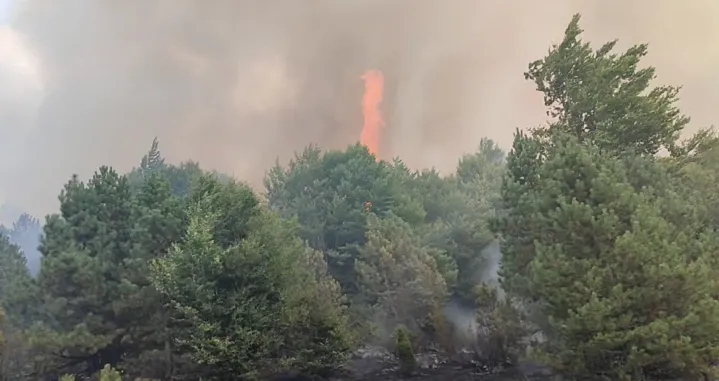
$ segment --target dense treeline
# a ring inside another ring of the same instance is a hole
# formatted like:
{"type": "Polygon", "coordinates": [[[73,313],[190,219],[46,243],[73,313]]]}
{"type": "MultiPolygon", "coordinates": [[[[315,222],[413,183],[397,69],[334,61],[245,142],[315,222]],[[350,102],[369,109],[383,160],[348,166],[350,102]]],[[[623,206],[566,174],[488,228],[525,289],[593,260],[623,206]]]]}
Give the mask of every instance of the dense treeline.
{"type": "Polygon", "coordinates": [[[677,109],[678,88],[653,86],[654,69],[640,66],[648,46],[640,45],[615,53],[613,41],[595,49],[583,42],[577,15],[568,26],[563,41],[551,48],[547,56],[530,64],[525,76],[543,93],[550,118],[546,125],[516,133],[511,151],[506,154],[492,141],[482,140],[476,153],[463,156],[453,174],[411,170],[400,160],[378,161],[358,144],[341,151],[323,151],[311,145],[285,165],[278,164],[267,172],[264,193],[224,175],[203,170],[197,163],[167,164],[156,139],[139,166],[126,175],[102,166],[87,182],[72,176],[59,195],[60,210],[46,218],[39,247],[43,262],[37,275],[29,273],[16,233],[40,224],[30,218],[0,236],[0,381],[99,376],[110,381],[120,377],[165,380],[217,380],[264,379],[288,370],[321,377],[340,372],[353,350],[365,345],[383,345],[397,354],[402,373],[411,373],[416,363],[412,354],[430,348],[449,355],[467,347],[487,366],[495,370],[525,360],[539,362],[570,379],[700,379],[714,375],[719,352],[719,200],[714,191],[719,175],[719,145],[713,130],[702,130],[686,141],[679,138],[690,120],[677,109]],[[472,330],[458,314],[469,312],[472,330]]]}

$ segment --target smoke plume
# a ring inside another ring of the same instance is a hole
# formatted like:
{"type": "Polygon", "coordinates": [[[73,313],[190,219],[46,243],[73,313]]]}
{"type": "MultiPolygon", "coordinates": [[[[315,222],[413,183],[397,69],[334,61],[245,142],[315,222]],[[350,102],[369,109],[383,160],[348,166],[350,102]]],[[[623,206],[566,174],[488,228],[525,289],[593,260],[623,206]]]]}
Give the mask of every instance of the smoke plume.
{"type": "Polygon", "coordinates": [[[0,199],[38,216],[56,209],[58,190],[74,171],[86,178],[99,164],[110,164],[124,171],[135,165],[156,134],[169,161],[191,159],[257,184],[268,166],[313,142],[327,148],[341,148],[359,139],[362,123],[362,73],[370,68],[383,71],[385,82],[383,109],[386,125],[382,130],[382,159],[400,155],[410,166],[431,166],[450,171],[462,153],[474,150],[483,135],[508,147],[514,128],[537,125],[545,119],[541,99],[521,76],[530,61],[542,57],[552,42],[558,42],[573,13],[582,12],[586,38],[599,43],[619,37],[621,45],[650,42],[649,63],[657,66],[661,83],[684,85],[682,108],[695,119],[694,128],[713,123],[719,98],[719,23],[719,2],[712,0],[654,0],[650,6],[640,1],[561,0],[545,3],[533,1],[425,0],[218,0],[201,2],[194,0],[20,0],[13,22],[0,30],[0,161],[0,199]]]}

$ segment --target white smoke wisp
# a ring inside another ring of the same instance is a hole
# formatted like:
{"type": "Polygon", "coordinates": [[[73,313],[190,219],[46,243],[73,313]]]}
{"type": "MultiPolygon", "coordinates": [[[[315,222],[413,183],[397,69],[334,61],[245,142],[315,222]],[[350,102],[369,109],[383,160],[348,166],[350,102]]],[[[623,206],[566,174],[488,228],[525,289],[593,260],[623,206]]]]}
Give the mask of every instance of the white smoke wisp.
{"type": "Polygon", "coordinates": [[[499,287],[499,271],[501,263],[501,255],[499,241],[495,240],[483,250],[481,254],[485,259],[486,263],[481,276],[482,281],[489,285],[491,285],[499,287]]]}
{"type": "MultiPolygon", "coordinates": [[[[444,308],[443,312],[445,317],[454,328],[455,342],[467,348],[476,348],[479,336],[483,327],[480,327],[477,318],[478,311],[473,308],[468,307],[454,301],[450,301],[444,308]]],[[[499,273],[501,258],[501,254],[499,246],[499,241],[495,240],[480,253],[486,260],[485,266],[479,278],[482,283],[497,289],[499,298],[504,298],[504,292],[501,287],[499,280],[499,273]]]]}
{"type": "Polygon", "coordinates": [[[452,325],[454,337],[452,338],[454,343],[465,348],[474,348],[477,344],[480,326],[477,321],[477,313],[474,309],[465,307],[455,302],[451,301],[444,307],[443,313],[448,322],[452,325]]]}

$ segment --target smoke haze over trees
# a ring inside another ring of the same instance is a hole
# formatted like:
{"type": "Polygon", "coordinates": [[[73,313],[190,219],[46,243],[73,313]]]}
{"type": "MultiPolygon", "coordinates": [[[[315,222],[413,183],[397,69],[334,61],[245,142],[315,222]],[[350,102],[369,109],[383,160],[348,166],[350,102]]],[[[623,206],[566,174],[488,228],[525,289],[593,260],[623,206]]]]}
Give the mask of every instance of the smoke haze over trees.
{"type": "MultiPolygon", "coordinates": [[[[0,226],[0,380],[74,379],[127,380],[259,380],[288,377],[412,377],[464,366],[463,376],[507,372],[532,363],[567,379],[654,380],[707,380],[719,376],[719,264],[718,133],[689,118],[693,106],[684,107],[681,88],[666,85],[663,65],[652,66],[651,45],[597,38],[582,31],[604,18],[604,6],[592,8],[587,22],[577,14],[558,21],[550,8],[534,9],[555,32],[547,41],[535,42],[537,33],[515,31],[507,47],[534,52],[505,84],[495,74],[514,68],[500,58],[466,57],[476,39],[454,40],[442,31],[468,37],[472,2],[456,1],[444,8],[422,4],[406,10],[401,2],[314,2],[282,8],[271,2],[220,2],[204,8],[182,0],[149,2],[142,10],[131,2],[113,4],[76,0],[60,3],[25,0],[14,19],[11,33],[32,47],[42,87],[8,87],[43,96],[32,117],[10,108],[20,97],[1,103],[0,123],[11,131],[3,141],[10,164],[0,178],[10,222],[0,226]],[[382,110],[389,120],[379,139],[379,158],[359,142],[361,123],[359,73],[380,68],[385,79],[382,110]],[[461,92],[451,73],[486,82],[476,93],[461,92]],[[42,192],[61,178],[64,184],[53,188],[58,206],[42,201],[42,192]],[[379,350],[380,374],[362,362],[379,350]],[[448,51],[410,44],[418,35],[448,51]],[[522,99],[521,77],[537,94],[522,99]],[[534,124],[534,110],[547,113],[534,124]],[[42,223],[24,211],[46,216],[42,223]]],[[[491,34],[517,27],[530,6],[491,34]]],[[[671,6],[660,3],[646,14],[658,20],[671,6]]],[[[503,52],[500,41],[491,41],[479,53],[503,52]]],[[[480,10],[510,17],[510,10],[487,6],[480,10]]],[[[637,20],[630,31],[652,30],[652,24],[637,20]]],[[[689,73],[680,83],[696,83],[689,73]]],[[[624,17],[636,11],[626,4],[624,17]]]]}
{"type": "Polygon", "coordinates": [[[142,143],[160,137],[165,155],[174,162],[190,159],[260,186],[264,172],[279,155],[283,162],[310,143],[338,150],[357,140],[361,129],[362,71],[373,69],[383,70],[387,90],[383,106],[388,127],[384,130],[385,160],[400,155],[412,168],[435,167],[449,174],[461,153],[473,151],[479,138],[489,137],[508,150],[514,128],[541,124],[544,116],[540,98],[520,75],[528,62],[545,53],[546,44],[557,39],[566,20],[575,12],[583,13],[589,39],[604,41],[618,37],[625,48],[628,41],[653,43],[647,63],[661,67],[660,81],[683,84],[682,106],[699,127],[712,124],[714,107],[718,102],[716,68],[719,64],[718,27],[714,22],[719,5],[711,0],[696,0],[687,5],[669,0],[654,1],[652,7],[617,0],[597,2],[554,1],[551,6],[528,1],[512,4],[466,0],[448,2],[363,0],[299,2],[244,0],[197,4],[188,0],[125,1],[121,2],[16,0],[11,23],[0,27],[0,129],[2,133],[0,198],[23,211],[39,217],[58,208],[54,191],[64,183],[66,172],[88,177],[99,165],[110,164],[126,172],[143,153],[142,143]]]}
{"type": "Polygon", "coordinates": [[[30,273],[34,275],[39,271],[41,256],[38,249],[42,232],[42,227],[39,221],[33,217],[27,214],[22,214],[10,227],[6,227],[0,224],[0,233],[6,236],[11,242],[19,247],[25,255],[30,273]]]}

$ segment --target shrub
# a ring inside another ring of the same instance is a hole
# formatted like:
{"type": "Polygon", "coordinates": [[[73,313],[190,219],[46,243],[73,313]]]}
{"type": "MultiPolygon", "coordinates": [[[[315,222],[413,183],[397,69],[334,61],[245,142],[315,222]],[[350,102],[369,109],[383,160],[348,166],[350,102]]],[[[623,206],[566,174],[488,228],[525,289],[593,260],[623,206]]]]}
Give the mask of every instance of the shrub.
{"type": "Polygon", "coordinates": [[[399,369],[401,374],[406,375],[412,374],[416,366],[416,359],[413,350],[409,331],[406,327],[400,326],[396,331],[396,353],[399,363],[399,369]]]}

